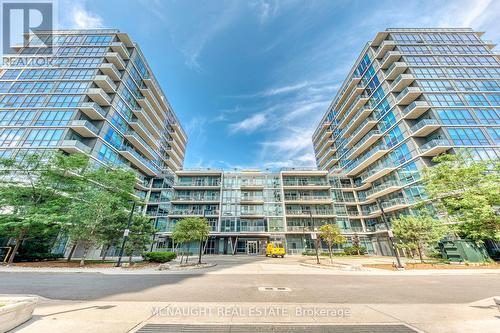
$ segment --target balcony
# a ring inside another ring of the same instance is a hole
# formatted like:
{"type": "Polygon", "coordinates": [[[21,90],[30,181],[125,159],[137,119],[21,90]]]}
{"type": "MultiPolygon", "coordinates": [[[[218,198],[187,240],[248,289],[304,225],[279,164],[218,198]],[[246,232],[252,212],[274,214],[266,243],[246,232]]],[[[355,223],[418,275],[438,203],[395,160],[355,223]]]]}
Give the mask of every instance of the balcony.
{"type": "Polygon", "coordinates": [[[395,62],[384,72],[387,80],[393,80],[399,75],[403,73],[407,68],[408,67],[406,63],[402,62],[395,62]]]}
{"type": "Polygon", "coordinates": [[[152,160],[156,159],[158,155],[156,154],[155,153],[145,141],[145,140],[140,137],[137,132],[131,131],[127,131],[124,136],[127,140],[143,154],[148,158],[152,160]]]}
{"type": "Polygon", "coordinates": [[[195,202],[212,203],[219,203],[221,198],[217,195],[209,196],[211,195],[190,195],[184,196],[180,195],[176,195],[171,201],[173,203],[191,203],[195,202]]]}
{"type": "Polygon", "coordinates": [[[155,166],[148,160],[142,156],[131,147],[124,145],[119,149],[120,154],[123,156],[135,166],[139,169],[145,173],[150,176],[155,176],[159,174],[159,169],[155,166]]]}
{"type": "Polygon", "coordinates": [[[407,105],[414,101],[416,99],[422,94],[422,92],[419,87],[405,87],[407,88],[403,89],[396,98],[396,103],[402,105],[407,105]]]}
{"type": "MultiPolygon", "coordinates": [[[[261,219],[265,217],[265,212],[262,210],[252,211],[254,210],[242,210],[240,213],[240,217],[243,218],[248,218],[252,219],[257,218],[261,218],[261,219]]],[[[257,208],[263,208],[261,207],[257,206],[253,206],[257,208]]]]}
{"type": "Polygon", "coordinates": [[[386,195],[402,188],[401,182],[393,180],[390,180],[385,182],[378,186],[374,187],[371,189],[366,197],[367,200],[375,199],[376,198],[386,195]]]}
{"type": "Polygon", "coordinates": [[[360,141],[355,145],[351,148],[346,158],[351,160],[355,158],[361,154],[367,148],[377,141],[382,135],[380,131],[378,130],[372,130],[360,141]]]}
{"type": "Polygon", "coordinates": [[[396,167],[394,166],[389,166],[388,164],[384,164],[384,165],[378,167],[374,169],[369,171],[366,175],[361,178],[362,182],[366,183],[370,183],[388,174],[396,169],[396,167]]]}
{"type": "Polygon", "coordinates": [[[190,209],[187,210],[175,209],[170,212],[169,216],[197,216],[201,217],[206,216],[218,216],[219,214],[219,210],[212,210],[194,209],[190,210],[190,209]]]}
{"type": "Polygon", "coordinates": [[[86,120],[73,120],[69,123],[69,127],[83,137],[87,138],[92,137],[97,137],[99,132],[99,130],[90,122],[86,120]]]}
{"type": "Polygon", "coordinates": [[[326,140],[320,147],[317,152],[317,155],[318,157],[321,156],[324,150],[334,144],[334,140],[330,138],[331,139],[326,140]]]}
{"type": "Polygon", "coordinates": [[[443,153],[452,148],[451,144],[448,140],[444,139],[434,139],[419,147],[421,148],[420,149],[420,155],[423,156],[435,156],[439,154],[443,153]]]}
{"type": "Polygon", "coordinates": [[[119,54],[123,59],[128,60],[130,57],[128,50],[122,42],[112,42],[111,45],[111,49],[115,52],[119,53],[119,54]]]}
{"type": "Polygon", "coordinates": [[[322,165],[326,160],[335,154],[337,150],[337,146],[334,144],[322,154],[316,154],[316,156],[318,160],[318,164],[322,165]]]}
{"type": "Polygon", "coordinates": [[[385,56],[386,52],[390,50],[393,50],[396,44],[395,41],[389,40],[384,40],[375,51],[375,58],[378,59],[379,59],[385,56]]]}
{"type": "Polygon", "coordinates": [[[178,142],[171,137],[166,142],[176,151],[179,156],[183,158],[184,156],[184,151],[182,147],[180,146],[178,142]]]}
{"type": "Polygon", "coordinates": [[[358,141],[363,137],[376,125],[377,121],[373,116],[369,116],[371,117],[366,118],[352,134],[348,140],[347,139],[345,147],[352,147],[358,141]]]}
{"type": "Polygon", "coordinates": [[[324,169],[328,169],[332,167],[335,163],[339,161],[339,156],[336,154],[335,154],[329,158],[325,163],[324,165],[324,169]]]}
{"type": "Polygon", "coordinates": [[[345,99],[349,96],[350,96],[351,90],[358,85],[358,84],[361,80],[361,77],[352,76],[349,80],[347,85],[343,91],[341,93],[339,100],[337,101],[337,105],[341,105],[345,99]]]}
{"type": "Polygon", "coordinates": [[[170,125],[174,131],[174,134],[178,136],[184,148],[187,142],[187,137],[185,133],[182,128],[178,122],[173,122],[175,123],[171,123],[170,125]]]}
{"type": "Polygon", "coordinates": [[[120,55],[116,52],[110,52],[106,53],[105,57],[107,61],[113,64],[120,70],[124,70],[126,67],[126,65],[124,61],[120,55]]]}
{"type": "Polygon", "coordinates": [[[409,206],[411,204],[404,198],[395,198],[387,201],[383,201],[381,204],[384,211],[385,212],[389,212],[405,208],[409,206]]]}
{"type": "Polygon", "coordinates": [[[148,100],[143,96],[136,96],[137,101],[141,108],[146,111],[146,112],[156,125],[161,126],[162,126],[163,123],[154,109],[148,100]]]}
{"type": "Polygon", "coordinates": [[[294,210],[286,210],[286,215],[296,217],[310,217],[312,211],[312,217],[336,217],[336,215],[334,211],[329,209],[322,209],[302,210],[298,210],[292,209],[294,210]]]}
{"type": "Polygon", "coordinates": [[[315,140],[314,143],[316,145],[318,145],[322,143],[326,137],[331,136],[333,132],[332,130],[328,128],[319,138],[319,140],[315,140]]]}
{"type": "Polygon", "coordinates": [[[283,188],[288,189],[313,189],[311,190],[320,189],[329,189],[330,187],[329,183],[325,181],[316,181],[310,180],[306,181],[292,180],[284,180],[283,184],[283,188]]]}
{"type": "Polygon", "coordinates": [[[155,139],[149,131],[139,119],[136,118],[131,120],[130,119],[129,123],[133,130],[134,130],[151,146],[152,146],[157,149],[159,148],[158,140],[155,139]]]}
{"type": "Polygon", "coordinates": [[[403,113],[403,119],[416,119],[430,108],[430,106],[427,101],[414,101],[406,107],[404,108],[403,113]]]}
{"type": "Polygon", "coordinates": [[[173,159],[169,156],[166,157],[168,158],[162,157],[165,162],[169,168],[175,171],[182,169],[182,165],[179,163],[178,163],[173,159]]]}
{"type": "Polygon", "coordinates": [[[399,94],[396,98],[397,104],[406,105],[410,104],[412,102],[422,94],[422,92],[419,87],[408,87],[399,93],[399,94]]]}
{"type": "Polygon", "coordinates": [[[90,154],[90,153],[92,149],[88,146],[84,144],[84,143],[77,140],[64,140],[58,148],[68,153],[79,153],[90,154]]]}
{"type": "Polygon", "coordinates": [[[260,183],[251,182],[241,183],[240,188],[242,190],[257,190],[257,191],[265,189],[264,188],[264,184],[260,183]]]}
{"type": "Polygon", "coordinates": [[[428,135],[437,129],[441,127],[441,125],[438,120],[434,119],[423,119],[413,126],[410,129],[412,133],[412,136],[419,137],[424,137],[428,135]]]}
{"type": "Polygon", "coordinates": [[[107,106],[111,105],[111,99],[110,97],[103,89],[99,88],[89,88],[87,91],[87,95],[95,102],[99,105],[102,106],[107,106]]]}
{"type": "Polygon", "coordinates": [[[107,93],[112,93],[116,92],[116,84],[106,75],[96,75],[94,79],[94,81],[98,87],[102,89],[107,93]]]}
{"type": "Polygon", "coordinates": [[[350,121],[346,126],[344,131],[342,135],[342,137],[348,137],[348,136],[351,132],[355,130],[362,121],[366,119],[366,117],[374,110],[366,107],[359,111],[357,116],[350,121]]]}
{"type": "Polygon", "coordinates": [[[180,165],[182,164],[183,160],[172,147],[168,147],[165,149],[169,156],[174,159],[177,164],[180,165]]]}
{"type": "Polygon", "coordinates": [[[398,51],[390,51],[386,53],[386,54],[380,62],[380,65],[382,69],[385,69],[389,67],[395,61],[400,59],[401,57],[401,53],[398,51]]]}
{"type": "Polygon", "coordinates": [[[382,156],[388,152],[388,148],[384,145],[381,145],[374,148],[367,153],[366,156],[363,156],[363,159],[356,161],[351,165],[353,165],[350,169],[346,174],[348,177],[357,175],[359,173],[377,160],[382,156]]]}
{"type": "Polygon", "coordinates": [[[200,189],[219,189],[220,187],[220,182],[218,179],[216,180],[190,181],[192,182],[181,181],[174,183],[173,188],[178,189],[195,189],[193,188],[200,189]]]}
{"type": "Polygon", "coordinates": [[[107,112],[104,109],[103,110],[101,106],[94,102],[82,102],[78,107],[79,110],[93,120],[102,120],[106,119],[107,112]]]}
{"type": "Polygon", "coordinates": [[[285,200],[284,198],[285,203],[287,202],[291,203],[310,204],[330,204],[332,203],[332,199],[328,196],[316,196],[312,195],[304,196],[287,196],[285,193],[285,200]]]}
{"type": "Polygon", "coordinates": [[[243,196],[240,200],[240,204],[249,205],[257,205],[264,204],[264,198],[261,196],[243,196]]]}
{"type": "Polygon", "coordinates": [[[162,136],[160,132],[156,126],[151,120],[149,116],[147,115],[145,111],[140,108],[132,108],[133,113],[142,123],[150,132],[154,137],[158,139],[162,136]]]}
{"type": "Polygon", "coordinates": [[[110,63],[104,63],[98,68],[102,71],[101,72],[108,76],[114,81],[119,81],[120,79],[120,73],[119,71],[114,64],[110,63]]]}
{"type": "Polygon", "coordinates": [[[390,90],[395,93],[397,92],[401,92],[404,88],[408,87],[414,80],[414,76],[411,74],[401,74],[393,81],[390,87],[390,90]]]}
{"type": "Polygon", "coordinates": [[[348,120],[353,117],[360,108],[368,102],[369,98],[369,97],[363,95],[359,95],[354,101],[351,106],[347,111],[344,117],[343,121],[348,120]]]}

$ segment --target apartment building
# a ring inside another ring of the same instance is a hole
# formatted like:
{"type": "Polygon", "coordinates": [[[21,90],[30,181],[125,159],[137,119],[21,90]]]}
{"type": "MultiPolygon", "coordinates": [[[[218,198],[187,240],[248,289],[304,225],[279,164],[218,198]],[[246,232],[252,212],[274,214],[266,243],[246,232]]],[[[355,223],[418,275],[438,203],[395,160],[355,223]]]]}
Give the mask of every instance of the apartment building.
{"type": "Polygon", "coordinates": [[[118,166],[133,170],[137,176],[137,196],[148,198],[152,179],[182,168],[187,137],[139,47],[127,34],[116,30],[99,29],[41,32],[31,35],[27,46],[20,46],[16,55],[2,67],[0,79],[0,157],[22,158],[25,154],[35,152],[42,153],[57,149],[70,153],[78,152],[88,154],[93,162],[118,166]]]}
{"type": "MultiPolygon", "coordinates": [[[[90,155],[92,163],[123,167],[134,171],[137,177],[136,193],[139,197],[153,202],[158,199],[154,190],[160,177],[162,183],[173,179],[173,172],[182,168],[187,141],[186,135],[138,45],[125,33],[110,29],[38,32],[34,35],[28,35],[29,44],[18,48],[16,53],[2,66],[0,74],[0,158],[21,158],[29,153],[43,154],[50,151],[59,150],[69,153],[84,153],[90,155]]],[[[62,240],[59,252],[65,247],[62,240]]],[[[79,255],[79,248],[74,257],[79,255]]]]}
{"type": "MultiPolygon", "coordinates": [[[[147,214],[155,218],[160,231],[157,236],[156,249],[175,249],[176,247],[170,236],[177,221],[182,218],[190,216],[205,217],[210,225],[210,236],[204,246],[205,254],[256,254],[263,253],[266,244],[271,241],[280,241],[286,244],[288,253],[301,253],[305,250],[314,250],[314,245],[311,234],[318,230],[321,225],[329,223],[337,223],[350,242],[353,234],[358,233],[362,243],[370,253],[389,253],[387,247],[374,245],[374,233],[366,228],[360,220],[349,220],[345,203],[336,201],[337,192],[334,188],[339,182],[336,176],[331,176],[324,170],[293,168],[273,172],[268,170],[227,171],[206,169],[186,170],[177,171],[172,183],[166,184],[159,181],[152,193],[158,201],[154,208],[150,200],[147,214]]],[[[198,244],[193,244],[192,249],[198,248],[198,244]]]]}
{"type": "Polygon", "coordinates": [[[386,230],[381,218],[383,208],[389,219],[412,212],[412,205],[426,199],[421,180],[423,167],[432,166],[432,158],[441,153],[452,152],[465,147],[474,159],[496,159],[500,157],[500,68],[499,55],[493,51],[494,43],[481,39],[482,33],[467,29],[388,29],[376,34],[374,39],[367,43],[332,102],[313,135],[313,142],[318,168],[338,177],[336,201],[345,203],[350,221],[360,221],[368,230],[386,230]]]}

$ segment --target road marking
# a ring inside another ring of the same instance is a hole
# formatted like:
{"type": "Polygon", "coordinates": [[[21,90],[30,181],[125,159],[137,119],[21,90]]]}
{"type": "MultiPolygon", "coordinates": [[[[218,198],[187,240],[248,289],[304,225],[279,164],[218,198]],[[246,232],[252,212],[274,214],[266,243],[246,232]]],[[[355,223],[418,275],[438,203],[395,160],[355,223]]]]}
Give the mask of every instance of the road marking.
{"type": "Polygon", "coordinates": [[[282,287],[258,287],[258,290],[262,292],[274,291],[277,292],[290,292],[291,290],[290,288],[282,287]]]}

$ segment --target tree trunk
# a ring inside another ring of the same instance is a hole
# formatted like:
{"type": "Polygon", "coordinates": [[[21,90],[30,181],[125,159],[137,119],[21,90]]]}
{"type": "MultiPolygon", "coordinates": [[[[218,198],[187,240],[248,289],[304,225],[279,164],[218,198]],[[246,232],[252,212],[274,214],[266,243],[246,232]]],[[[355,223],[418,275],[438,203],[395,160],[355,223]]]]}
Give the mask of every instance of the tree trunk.
{"type": "Polygon", "coordinates": [[[186,259],[185,263],[188,264],[189,252],[189,244],[187,247],[186,259]]]}
{"type": "Polygon", "coordinates": [[[330,263],[333,264],[332,253],[332,246],[329,246],[329,251],[330,263]]]}
{"type": "Polygon", "coordinates": [[[421,246],[418,246],[417,249],[421,263],[425,262],[424,261],[423,259],[421,246]]]}
{"type": "Polygon", "coordinates": [[[181,253],[180,264],[182,265],[184,257],[184,251],[182,249],[182,245],[180,248],[181,253]]]}
{"type": "Polygon", "coordinates": [[[87,255],[90,248],[90,245],[85,245],[84,247],[84,251],[82,255],[82,258],[81,258],[79,266],[82,267],[85,265],[85,259],[87,255]]]}
{"type": "Polygon", "coordinates": [[[16,238],[16,243],[12,252],[11,253],[7,263],[9,265],[11,265],[13,262],[16,254],[22,241],[23,240],[26,233],[26,232],[24,229],[20,231],[16,238]]]}
{"type": "Polygon", "coordinates": [[[70,262],[74,253],[75,250],[77,246],[77,242],[75,242],[77,241],[73,242],[70,252],[67,259],[67,262],[70,262]]]}
{"type": "Polygon", "coordinates": [[[111,244],[107,244],[109,245],[106,245],[105,250],[103,253],[102,258],[102,262],[105,262],[106,257],[109,250],[111,246],[111,244]]]}
{"type": "Polygon", "coordinates": [[[132,263],[132,255],[133,254],[129,255],[129,265],[133,264],[132,263]]]}
{"type": "Polygon", "coordinates": [[[199,245],[200,246],[199,253],[198,264],[201,265],[202,263],[202,256],[203,246],[203,242],[204,241],[200,240],[199,245]]]}

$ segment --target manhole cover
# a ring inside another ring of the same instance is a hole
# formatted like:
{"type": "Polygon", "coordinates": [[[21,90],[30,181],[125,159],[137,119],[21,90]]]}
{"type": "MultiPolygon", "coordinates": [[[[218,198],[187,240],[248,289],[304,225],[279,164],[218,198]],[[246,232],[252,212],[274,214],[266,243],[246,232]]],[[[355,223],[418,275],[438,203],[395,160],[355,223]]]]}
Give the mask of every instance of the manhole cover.
{"type": "Polygon", "coordinates": [[[277,292],[275,291],[282,292],[288,292],[292,290],[290,288],[282,287],[259,287],[258,290],[263,292],[270,291],[277,292]]]}
{"type": "Polygon", "coordinates": [[[415,333],[418,332],[405,325],[384,324],[378,325],[186,325],[164,324],[147,324],[135,333],[228,333],[294,333],[301,333],[305,332],[310,333],[415,333]]]}

